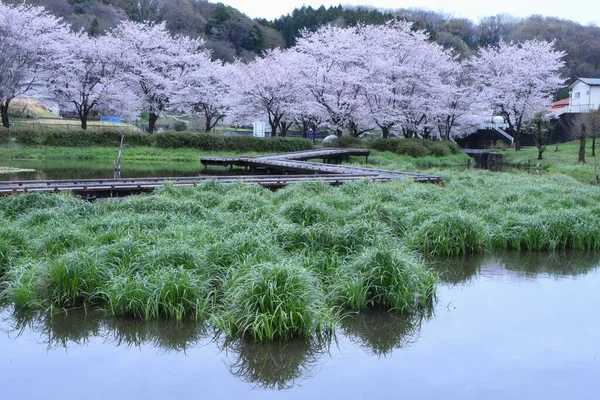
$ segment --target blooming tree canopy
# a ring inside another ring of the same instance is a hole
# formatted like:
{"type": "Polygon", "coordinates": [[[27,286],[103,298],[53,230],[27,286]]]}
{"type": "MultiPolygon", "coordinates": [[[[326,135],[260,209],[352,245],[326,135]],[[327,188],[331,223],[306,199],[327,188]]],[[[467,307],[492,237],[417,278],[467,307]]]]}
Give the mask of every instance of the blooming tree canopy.
{"type": "Polygon", "coordinates": [[[55,41],[60,41],[68,35],[68,26],[59,19],[46,12],[43,7],[38,7],[27,4],[9,5],[0,1],[0,108],[3,126],[9,127],[8,108],[12,99],[26,92],[39,80],[39,74],[42,65],[55,55],[52,51],[55,41]]]}
{"type": "Polygon", "coordinates": [[[156,122],[158,117],[176,109],[171,99],[184,88],[186,76],[193,71],[203,67],[210,56],[208,50],[203,49],[204,41],[200,39],[194,39],[181,35],[172,36],[168,31],[164,22],[158,24],[124,21],[107,35],[120,42],[120,47],[123,51],[124,57],[125,80],[127,85],[137,96],[140,110],[149,112],[149,122],[148,129],[150,133],[154,132],[156,122]]]}
{"type": "Polygon", "coordinates": [[[227,100],[230,96],[231,76],[231,69],[225,66],[220,61],[211,61],[207,55],[202,65],[198,65],[194,70],[190,71],[184,79],[182,88],[173,98],[173,102],[176,106],[177,110],[185,114],[198,114],[204,117],[204,128],[205,132],[211,131],[218,123],[224,119],[228,112],[229,107],[227,100]]]}
{"type": "Polygon", "coordinates": [[[271,136],[276,136],[279,128],[281,134],[285,136],[287,130],[294,121],[294,114],[293,110],[297,105],[300,93],[296,89],[296,82],[295,77],[298,71],[300,55],[294,52],[284,51],[276,49],[268,52],[263,57],[246,64],[238,61],[235,65],[230,95],[232,114],[233,119],[239,122],[246,122],[252,118],[259,118],[266,115],[271,129],[271,136]]]}
{"type": "Polygon", "coordinates": [[[94,38],[89,37],[84,33],[81,32],[69,35],[69,40],[55,47],[54,52],[57,56],[45,65],[46,81],[52,91],[56,96],[62,108],[75,110],[80,118],[82,129],[86,129],[88,117],[92,110],[108,112],[129,119],[137,103],[137,99],[132,91],[126,86],[123,74],[125,70],[122,64],[123,54],[114,38],[105,36],[94,38]]]}
{"type": "Polygon", "coordinates": [[[501,42],[498,47],[487,47],[480,50],[473,62],[477,72],[482,88],[483,99],[489,104],[495,115],[502,116],[508,127],[508,132],[514,137],[516,150],[520,150],[520,136],[527,122],[538,112],[546,110],[551,104],[553,93],[565,84],[559,72],[563,65],[564,52],[554,50],[554,43],[544,41],[532,40],[518,44],[501,42]]]}

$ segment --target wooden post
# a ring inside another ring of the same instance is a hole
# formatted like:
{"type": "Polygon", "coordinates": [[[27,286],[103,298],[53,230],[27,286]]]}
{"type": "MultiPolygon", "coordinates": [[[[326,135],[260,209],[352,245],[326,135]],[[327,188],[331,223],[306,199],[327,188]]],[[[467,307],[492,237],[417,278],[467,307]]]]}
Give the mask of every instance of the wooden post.
{"type": "Polygon", "coordinates": [[[122,152],[124,140],[125,135],[121,135],[121,137],[117,160],[114,161],[114,178],[116,179],[120,179],[121,163],[122,156],[122,152]]]}

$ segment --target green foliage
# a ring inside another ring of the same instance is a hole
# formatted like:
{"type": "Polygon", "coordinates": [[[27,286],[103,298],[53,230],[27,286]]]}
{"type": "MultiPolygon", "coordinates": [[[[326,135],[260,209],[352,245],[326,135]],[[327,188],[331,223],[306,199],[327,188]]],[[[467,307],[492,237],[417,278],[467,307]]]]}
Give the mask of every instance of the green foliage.
{"type": "Polygon", "coordinates": [[[109,130],[105,131],[85,130],[44,130],[24,128],[14,129],[12,133],[17,143],[25,145],[40,145],[51,146],[74,147],[97,146],[119,146],[122,134],[125,136],[124,143],[131,146],[149,146],[152,142],[152,137],[146,134],[127,131],[123,131],[109,130]]]}
{"type": "Polygon", "coordinates": [[[429,156],[442,157],[460,153],[460,149],[454,142],[448,141],[433,141],[425,139],[384,139],[380,138],[373,141],[370,147],[373,149],[383,151],[387,151],[402,155],[406,155],[417,158],[429,156]]]}
{"type": "Polygon", "coordinates": [[[295,138],[267,137],[266,138],[221,136],[212,134],[185,132],[164,132],[156,134],[153,138],[157,147],[166,148],[195,148],[207,151],[263,152],[264,153],[273,152],[288,152],[304,150],[308,150],[312,148],[312,144],[307,140],[295,138]]]}
{"type": "Polygon", "coordinates": [[[408,235],[408,240],[409,246],[425,254],[440,255],[457,255],[475,252],[482,248],[484,240],[485,230],[483,223],[476,217],[458,212],[444,212],[430,219],[427,219],[408,235]]]}
{"type": "Polygon", "coordinates": [[[366,147],[367,143],[363,139],[355,137],[347,136],[339,137],[330,143],[329,143],[323,145],[327,147],[344,148],[362,148],[366,147]]]}

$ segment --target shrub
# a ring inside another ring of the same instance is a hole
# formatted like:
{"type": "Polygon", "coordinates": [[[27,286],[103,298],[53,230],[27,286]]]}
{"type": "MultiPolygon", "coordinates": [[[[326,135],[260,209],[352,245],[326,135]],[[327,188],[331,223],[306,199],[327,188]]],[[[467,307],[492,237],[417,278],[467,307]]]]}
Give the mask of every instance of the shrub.
{"type": "Polygon", "coordinates": [[[371,145],[370,148],[381,151],[387,151],[402,155],[406,155],[417,158],[432,155],[438,157],[448,156],[452,154],[457,154],[461,151],[456,143],[449,141],[435,141],[424,139],[384,139],[380,138],[374,140],[371,145]]]}
{"type": "Polygon", "coordinates": [[[166,148],[184,148],[182,147],[196,148],[207,151],[225,151],[248,152],[258,152],[262,153],[275,152],[289,152],[305,150],[310,150],[312,146],[311,142],[307,140],[298,138],[271,137],[261,138],[257,138],[250,136],[221,136],[213,134],[185,132],[165,132],[154,135],[154,142],[157,147],[166,148]]]}
{"type": "Polygon", "coordinates": [[[58,129],[52,130],[42,130],[26,128],[19,128],[14,131],[15,142],[26,145],[36,145],[59,146],[70,147],[93,146],[119,146],[122,134],[126,137],[124,143],[135,146],[141,145],[148,146],[153,143],[149,135],[137,132],[110,130],[101,131],[89,130],[62,130],[58,129]]]}

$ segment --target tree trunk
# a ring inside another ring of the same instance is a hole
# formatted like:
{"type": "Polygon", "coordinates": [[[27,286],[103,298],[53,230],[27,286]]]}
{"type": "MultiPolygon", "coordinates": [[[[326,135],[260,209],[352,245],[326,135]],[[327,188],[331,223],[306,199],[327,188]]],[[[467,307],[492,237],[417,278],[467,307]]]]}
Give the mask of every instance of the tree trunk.
{"type": "Polygon", "coordinates": [[[10,100],[6,100],[0,104],[0,110],[2,122],[2,125],[6,128],[10,128],[9,118],[8,111],[10,100]]]}
{"type": "Polygon", "coordinates": [[[205,132],[210,132],[220,121],[224,116],[223,114],[215,113],[205,112],[205,117],[206,121],[205,126],[205,132]]]}
{"type": "Polygon", "coordinates": [[[154,133],[156,122],[158,118],[158,115],[152,112],[149,115],[149,120],[148,133],[150,134],[154,133]]]}
{"type": "Polygon", "coordinates": [[[280,134],[282,137],[286,137],[289,130],[293,122],[290,122],[280,121],[280,134]]]}
{"type": "Polygon", "coordinates": [[[579,138],[580,144],[579,148],[578,161],[584,163],[586,162],[585,157],[585,151],[586,139],[585,137],[581,137],[579,138]]]}
{"type": "Polygon", "coordinates": [[[592,137],[592,151],[591,156],[594,157],[596,156],[596,136],[592,137]]]}
{"type": "Polygon", "coordinates": [[[212,120],[212,117],[208,116],[206,116],[205,121],[205,132],[209,133],[212,128],[211,124],[212,120]]]}
{"type": "Polygon", "coordinates": [[[516,130],[512,132],[513,134],[514,141],[515,147],[515,151],[519,151],[521,150],[520,133],[516,130]]]}
{"type": "Polygon", "coordinates": [[[389,137],[389,133],[390,129],[389,127],[381,127],[382,131],[382,136],[385,140],[386,139],[389,137]]]}
{"type": "Polygon", "coordinates": [[[538,147],[538,155],[537,160],[542,160],[543,158],[543,152],[544,150],[540,147],[538,147]]]}
{"type": "Polygon", "coordinates": [[[86,111],[81,111],[80,109],[79,114],[79,116],[82,130],[86,130],[87,128],[87,124],[88,112],[86,111]]]}

